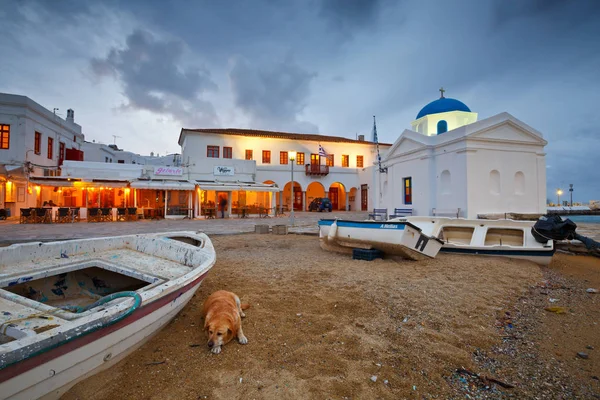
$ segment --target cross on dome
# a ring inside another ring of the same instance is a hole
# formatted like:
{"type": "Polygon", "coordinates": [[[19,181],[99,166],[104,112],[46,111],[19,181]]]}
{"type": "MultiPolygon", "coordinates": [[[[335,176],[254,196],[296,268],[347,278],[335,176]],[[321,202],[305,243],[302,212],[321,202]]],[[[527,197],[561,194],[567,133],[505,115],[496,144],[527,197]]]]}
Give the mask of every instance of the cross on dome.
{"type": "Polygon", "coordinates": [[[439,90],[441,94],[441,97],[439,98],[444,98],[444,92],[446,91],[442,86],[439,90]]]}

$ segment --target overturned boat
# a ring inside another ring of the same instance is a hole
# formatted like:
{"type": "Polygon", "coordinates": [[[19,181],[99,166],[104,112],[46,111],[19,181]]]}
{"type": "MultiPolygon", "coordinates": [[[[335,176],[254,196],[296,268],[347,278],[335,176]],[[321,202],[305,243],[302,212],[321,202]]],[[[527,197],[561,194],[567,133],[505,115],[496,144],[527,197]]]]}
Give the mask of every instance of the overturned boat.
{"type": "Polygon", "coordinates": [[[424,217],[404,217],[391,219],[387,222],[410,223],[419,227],[425,235],[433,236],[444,242],[440,252],[506,257],[529,260],[542,265],[548,265],[555,251],[553,240],[536,240],[532,232],[535,221],[493,220],[473,220],[458,218],[424,217]]]}
{"type": "Polygon", "coordinates": [[[335,219],[320,219],[319,226],[320,246],[325,250],[346,253],[351,253],[353,249],[377,249],[388,255],[395,255],[414,260],[434,258],[442,246],[442,242],[436,238],[422,232],[421,228],[407,221],[355,221],[335,219]]]}
{"type": "Polygon", "coordinates": [[[11,245],[0,249],[0,398],[23,399],[58,398],[77,382],[113,365],[140,346],[163,327],[188,303],[215,262],[215,250],[209,238],[204,233],[186,232],[146,234],[42,243],[38,242],[11,245]]]}

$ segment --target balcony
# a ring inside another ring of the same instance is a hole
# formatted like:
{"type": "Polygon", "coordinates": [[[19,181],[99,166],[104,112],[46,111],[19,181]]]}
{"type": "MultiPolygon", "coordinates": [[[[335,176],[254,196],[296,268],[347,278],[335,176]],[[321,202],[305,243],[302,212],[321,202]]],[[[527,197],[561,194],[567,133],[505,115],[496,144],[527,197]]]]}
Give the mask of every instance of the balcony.
{"type": "Polygon", "coordinates": [[[329,166],[323,165],[315,165],[307,164],[305,167],[305,172],[307,176],[325,176],[329,174],[329,166]]]}

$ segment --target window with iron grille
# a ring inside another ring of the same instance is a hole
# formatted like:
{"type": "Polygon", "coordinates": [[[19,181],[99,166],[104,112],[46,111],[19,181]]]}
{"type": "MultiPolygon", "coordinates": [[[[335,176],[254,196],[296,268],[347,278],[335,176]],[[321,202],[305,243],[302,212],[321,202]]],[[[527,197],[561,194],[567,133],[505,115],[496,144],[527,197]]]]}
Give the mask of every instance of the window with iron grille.
{"type": "Polygon", "coordinates": [[[39,155],[40,153],[41,155],[41,143],[42,135],[41,133],[36,131],[35,134],[34,149],[34,153],[39,155]]]}
{"type": "Polygon", "coordinates": [[[280,164],[288,164],[288,152],[286,151],[281,151],[280,154],[280,164]]]}
{"type": "Polygon", "coordinates": [[[246,150],[245,151],[245,160],[252,160],[253,158],[253,150],[248,149],[246,150]]]}
{"type": "Polygon", "coordinates": [[[332,167],[334,166],[334,155],[332,154],[328,154],[326,157],[326,165],[332,167]]]}
{"type": "Polygon", "coordinates": [[[303,152],[298,152],[296,155],[296,161],[297,165],[304,165],[305,155],[303,152]]]}
{"type": "Polygon", "coordinates": [[[349,167],[349,155],[342,155],[342,167],[349,167]]]}
{"type": "Polygon", "coordinates": [[[265,164],[270,164],[271,162],[271,151],[267,150],[263,150],[262,153],[262,163],[265,164]]]}
{"type": "Polygon", "coordinates": [[[358,155],[356,159],[356,164],[357,168],[363,168],[364,162],[363,156],[362,155],[358,155]]]}
{"type": "Polygon", "coordinates": [[[223,158],[227,158],[231,159],[232,157],[232,147],[223,147],[223,158]]]}
{"type": "Polygon", "coordinates": [[[47,157],[48,159],[52,159],[53,157],[53,138],[50,138],[49,136],[48,140],[47,153],[47,157]]]}
{"type": "Polygon", "coordinates": [[[9,149],[10,145],[10,125],[4,124],[0,124],[0,149],[9,149]]]}
{"type": "Polygon", "coordinates": [[[207,157],[210,158],[219,158],[219,146],[209,145],[207,145],[207,157]]]}

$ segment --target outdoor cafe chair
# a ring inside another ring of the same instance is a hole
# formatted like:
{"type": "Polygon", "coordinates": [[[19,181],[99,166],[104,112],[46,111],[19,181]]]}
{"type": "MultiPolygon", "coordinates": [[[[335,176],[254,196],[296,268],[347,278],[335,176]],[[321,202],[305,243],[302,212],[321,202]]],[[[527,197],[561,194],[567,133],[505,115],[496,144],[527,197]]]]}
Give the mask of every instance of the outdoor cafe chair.
{"type": "Polygon", "coordinates": [[[56,215],[55,222],[58,223],[67,223],[72,221],[72,220],[69,208],[58,208],[56,215]]]}
{"type": "Polygon", "coordinates": [[[102,213],[101,220],[102,221],[108,222],[112,222],[113,220],[112,212],[112,208],[102,207],[104,208],[101,208],[102,213]]]}
{"type": "Polygon", "coordinates": [[[87,221],[90,222],[99,222],[101,219],[101,212],[99,208],[88,208],[87,215],[87,221]]]}
{"type": "Polygon", "coordinates": [[[37,223],[51,223],[51,209],[49,208],[35,208],[34,211],[34,222],[37,223]]]}
{"type": "Polygon", "coordinates": [[[127,208],[117,208],[117,212],[116,219],[118,221],[127,221],[127,208]]]}
{"type": "Polygon", "coordinates": [[[20,222],[21,224],[30,223],[34,222],[34,216],[32,213],[32,209],[26,208],[21,208],[20,211],[20,222]]]}
{"type": "Polygon", "coordinates": [[[128,207],[127,210],[127,220],[130,221],[137,221],[138,219],[137,208],[135,207],[128,207]]]}

